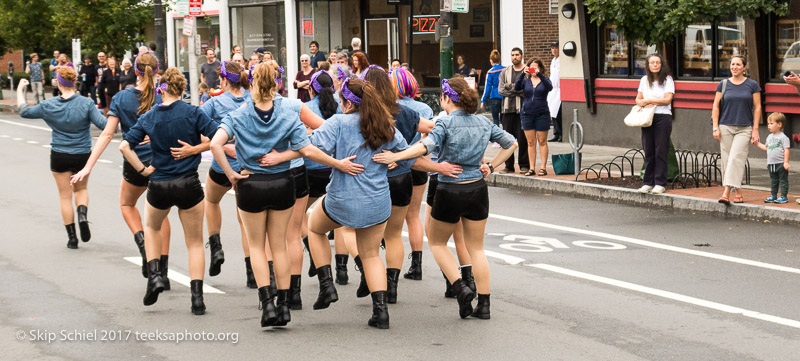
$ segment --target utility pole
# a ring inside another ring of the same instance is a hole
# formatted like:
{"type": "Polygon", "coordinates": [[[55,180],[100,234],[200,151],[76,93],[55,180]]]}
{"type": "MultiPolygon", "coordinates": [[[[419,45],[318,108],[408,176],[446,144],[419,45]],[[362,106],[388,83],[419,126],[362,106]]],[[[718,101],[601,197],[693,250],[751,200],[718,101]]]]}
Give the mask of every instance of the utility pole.
{"type": "Polygon", "coordinates": [[[161,0],[154,0],[154,21],[156,40],[156,56],[160,64],[162,70],[166,69],[165,52],[165,48],[166,36],[165,38],[166,29],[165,16],[161,0]]]}
{"type": "Polygon", "coordinates": [[[440,18],[438,31],[440,47],[440,79],[450,79],[453,75],[453,53],[452,49],[453,43],[453,39],[451,35],[451,30],[452,14],[449,10],[450,6],[449,5],[450,0],[440,0],[440,18]],[[444,3],[448,3],[447,7],[444,3]]]}

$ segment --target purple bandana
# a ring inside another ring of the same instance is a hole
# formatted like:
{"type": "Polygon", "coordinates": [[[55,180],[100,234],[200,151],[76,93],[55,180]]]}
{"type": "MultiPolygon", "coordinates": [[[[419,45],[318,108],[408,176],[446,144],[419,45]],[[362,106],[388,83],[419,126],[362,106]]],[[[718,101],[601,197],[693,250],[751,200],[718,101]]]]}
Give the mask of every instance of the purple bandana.
{"type": "Polygon", "coordinates": [[[375,68],[380,69],[383,73],[388,75],[385,70],[385,69],[375,64],[371,64],[373,65],[369,65],[362,73],[361,76],[360,76],[363,81],[365,77],[369,70],[375,68]]]}
{"type": "Polygon", "coordinates": [[[254,69],[261,63],[257,64],[255,64],[250,66],[248,73],[248,82],[252,83],[253,81],[253,73],[254,69]]]}
{"type": "Polygon", "coordinates": [[[340,80],[342,80],[348,77],[346,72],[343,70],[341,66],[337,66],[337,78],[340,80]]]}
{"type": "Polygon", "coordinates": [[[444,79],[441,81],[442,85],[442,89],[443,93],[447,95],[454,102],[459,102],[460,98],[459,94],[454,90],[452,88],[449,84],[449,79],[444,79]]]}
{"type": "Polygon", "coordinates": [[[63,85],[62,86],[69,88],[74,86],[75,84],[75,82],[70,82],[66,80],[57,72],[56,71],[56,76],[59,83],[63,85]]]}
{"type": "MultiPolygon", "coordinates": [[[[315,93],[319,94],[323,90],[323,86],[317,81],[317,79],[320,75],[324,73],[330,76],[330,75],[331,74],[324,70],[322,70],[315,72],[312,76],[311,80],[311,84],[315,92],[315,93]]],[[[332,91],[334,88],[332,85],[330,88],[332,91]]]]}
{"type": "Polygon", "coordinates": [[[236,82],[240,82],[241,78],[240,74],[232,73],[228,72],[226,69],[227,62],[225,61],[224,60],[220,66],[220,74],[228,80],[235,83],[236,82]]]}
{"type": "Polygon", "coordinates": [[[167,91],[168,86],[166,82],[163,82],[157,87],[156,92],[158,94],[165,94],[167,91]]]}
{"type": "Polygon", "coordinates": [[[360,105],[361,101],[361,98],[360,98],[353,93],[353,92],[349,90],[348,86],[349,84],[350,78],[346,78],[342,84],[341,91],[341,93],[345,99],[356,105],[360,105]]]}
{"type": "MultiPolygon", "coordinates": [[[[144,73],[139,71],[138,66],[138,55],[135,59],[134,63],[134,67],[135,73],[139,76],[143,76],[144,74],[144,73]]],[[[158,58],[156,58],[157,62],[157,65],[155,71],[156,73],[160,67],[160,63],[158,60],[158,58]]]]}

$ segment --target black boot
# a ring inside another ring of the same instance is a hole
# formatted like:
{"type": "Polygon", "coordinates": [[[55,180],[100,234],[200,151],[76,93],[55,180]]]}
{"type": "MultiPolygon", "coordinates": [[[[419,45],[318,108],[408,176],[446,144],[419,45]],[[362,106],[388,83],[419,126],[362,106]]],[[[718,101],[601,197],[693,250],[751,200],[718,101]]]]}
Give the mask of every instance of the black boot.
{"type": "Polygon", "coordinates": [[[399,276],[401,271],[400,269],[388,268],[387,271],[387,284],[386,299],[389,304],[395,304],[397,301],[397,288],[399,280],[399,276]]]}
{"type": "MultiPolygon", "coordinates": [[[[368,323],[369,326],[378,328],[379,329],[389,329],[389,316],[387,307],[386,296],[386,291],[378,291],[372,293],[373,310],[373,314],[368,323]]],[[[399,277],[399,271],[398,274],[399,277]]]]}
{"type": "Polygon", "coordinates": [[[312,256],[311,253],[308,241],[308,236],[302,237],[302,241],[305,247],[306,251],[308,251],[309,257],[309,266],[308,275],[309,277],[313,277],[317,275],[317,270],[312,256]]]}
{"type": "Polygon", "coordinates": [[[250,257],[245,257],[246,273],[246,286],[249,288],[255,289],[257,288],[257,284],[255,280],[251,264],[250,257]]]}
{"type": "Polygon", "coordinates": [[[164,289],[164,284],[162,280],[160,269],[160,260],[154,259],[147,262],[148,270],[148,279],[146,293],[143,299],[143,304],[146,306],[150,306],[157,302],[158,296],[164,289]]]}
{"type": "Polygon", "coordinates": [[[368,296],[370,293],[366,280],[361,259],[360,260],[360,256],[355,256],[354,260],[356,264],[356,268],[360,273],[361,278],[359,286],[357,290],[357,297],[362,298],[368,296]]]}
{"type": "Polygon", "coordinates": [[[472,272],[472,267],[473,266],[469,265],[467,266],[463,266],[460,268],[463,282],[466,285],[471,289],[473,293],[477,293],[476,291],[476,287],[474,279],[472,272]]]}
{"type": "Polygon", "coordinates": [[[447,298],[456,298],[456,294],[453,289],[452,285],[449,281],[443,271],[442,274],[446,282],[446,289],[444,297],[447,298]]]}
{"type": "Polygon", "coordinates": [[[171,290],[171,285],[168,276],[168,262],[169,256],[167,255],[161,255],[160,258],[160,264],[161,270],[162,280],[164,284],[164,291],[168,291],[171,290]]]}
{"type": "Polygon", "coordinates": [[[206,308],[203,298],[203,280],[190,280],[191,298],[191,310],[194,315],[204,315],[206,308]]]}
{"type": "Polygon", "coordinates": [[[404,276],[405,279],[422,280],[422,251],[413,251],[409,256],[411,260],[411,265],[408,270],[408,272],[404,276]]]}
{"type": "Polygon", "coordinates": [[[288,303],[290,308],[293,310],[302,310],[301,285],[301,275],[291,275],[290,287],[289,292],[289,299],[288,303]]]}
{"type": "Polygon", "coordinates": [[[207,245],[208,248],[210,248],[210,257],[209,276],[217,276],[221,270],[221,266],[225,261],[224,257],[224,253],[222,249],[221,242],[219,234],[210,235],[207,245]]]}
{"type": "Polygon", "coordinates": [[[459,307],[459,314],[462,319],[467,317],[472,314],[473,310],[471,303],[475,296],[475,293],[464,283],[462,279],[458,279],[458,280],[454,282],[452,287],[453,291],[456,295],[458,301],[459,307]]]}
{"type": "Polygon", "coordinates": [[[81,239],[84,242],[88,242],[91,237],[87,215],[88,209],[85,205],[78,205],[77,208],[78,220],[81,239]]]}
{"type": "Polygon", "coordinates": [[[316,310],[328,308],[331,303],[338,301],[338,295],[332,278],[332,274],[330,264],[317,269],[317,275],[319,282],[320,291],[317,300],[313,306],[313,309],[316,310]]]}
{"type": "Polygon", "coordinates": [[[141,269],[143,277],[147,278],[148,276],[145,246],[144,241],[144,231],[139,231],[134,234],[134,240],[142,258],[142,264],[141,269]]]}
{"type": "Polygon", "coordinates": [[[277,293],[276,312],[277,316],[277,320],[274,326],[285,326],[291,321],[290,308],[288,300],[289,296],[289,290],[278,290],[277,293]]]}
{"type": "Polygon", "coordinates": [[[275,294],[269,286],[266,286],[258,288],[259,303],[259,309],[262,310],[261,327],[265,327],[272,326],[277,322],[277,317],[276,308],[274,302],[275,298],[275,294]]]}
{"type": "Polygon", "coordinates": [[[77,249],[78,247],[78,240],[76,234],[76,230],[74,222],[73,224],[65,225],[66,230],[68,234],[68,238],[67,247],[71,249],[77,249]]]}
{"type": "Polygon", "coordinates": [[[490,319],[490,294],[478,294],[478,302],[476,307],[470,316],[475,317],[482,319],[490,319]]]}
{"type": "Polygon", "coordinates": [[[349,281],[349,277],[347,271],[347,266],[349,255],[347,254],[335,254],[336,266],[336,283],[340,285],[347,285],[349,281]]]}
{"type": "Polygon", "coordinates": [[[272,294],[277,294],[277,286],[274,269],[274,265],[273,261],[268,261],[268,266],[270,274],[270,287],[272,290],[272,294]]]}

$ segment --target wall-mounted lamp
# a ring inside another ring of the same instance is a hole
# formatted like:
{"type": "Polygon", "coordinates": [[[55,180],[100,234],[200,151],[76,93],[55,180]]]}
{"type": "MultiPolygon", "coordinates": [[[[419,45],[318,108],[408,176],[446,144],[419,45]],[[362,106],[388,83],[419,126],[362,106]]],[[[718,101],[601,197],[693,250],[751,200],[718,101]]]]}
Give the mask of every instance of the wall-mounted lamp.
{"type": "Polygon", "coordinates": [[[561,12],[564,17],[568,19],[573,19],[575,15],[576,11],[575,5],[572,3],[567,3],[561,8],[561,12]]]}
{"type": "Polygon", "coordinates": [[[573,41],[569,41],[564,44],[564,45],[562,49],[564,55],[571,57],[575,57],[577,50],[576,43],[573,41]]]}

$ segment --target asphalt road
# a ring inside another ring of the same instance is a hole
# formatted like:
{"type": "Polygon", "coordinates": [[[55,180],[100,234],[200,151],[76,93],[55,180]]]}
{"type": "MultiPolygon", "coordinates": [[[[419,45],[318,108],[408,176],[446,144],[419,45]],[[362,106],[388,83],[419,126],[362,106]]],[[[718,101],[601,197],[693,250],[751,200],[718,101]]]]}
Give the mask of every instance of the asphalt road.
{"type": "MultiPolygon", "coordinates": [[[[144,307],[141,303],[145,285],[138,266],[124,258],[139,256],[118,209],[121,157],[113,142],[91,176],[89,213],[94,238],[76,250],[67,250],[58,208],[57,193],[48,167],[50,135],[42,121],[24,120],[10,113],[0,113],[0,156],[3,172],[0,181],[0,214],[4,239],[0,254],[0,345],[4,351],[0,359],[155,359],[186,360],[215,359],[409,359],[642,360],[798,360],[800,347],[800,296],[797,228],[778,224],[722,219],[703,215],[683,214],[491,187],[491,214],[485,237],[492,273],[492,320],[459,319],[455,301],[443,298],[444,282],[430,253],[425,252],[423,281],[401,280],[399,304],[390,306],[391,330],[381,332],[365,325],[372,308],[368,298],[355,299],[356,284],[338,287],[341,300],[322,312],[310,310],[317,292],[317,280],[303,277],[304,310],[292,312],[293,320],[285,329],[260,329],[256,291],[244,287],[244,267],[231,195],[223,200],[223,244],[227,258],[220,276],[206,278],[206,284],[223,293],[206,293],[207,315],[191,316],[189,288],[173,279],[173,290],[162,294],[156,306],[144,307]],[[187,337],[186,332],[212,334],[221,340],[173,341],[170,337],[187,337]]],[[[188,274],[186,252],[180,227],[174,226],[169,271],[173,278],[188,274]]],[[[177,213],[172,211],[173,226],[178,224],[177,213]]],[[[205,174],[209,162],[202,163],[201,174],[205,174]]]]}

